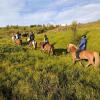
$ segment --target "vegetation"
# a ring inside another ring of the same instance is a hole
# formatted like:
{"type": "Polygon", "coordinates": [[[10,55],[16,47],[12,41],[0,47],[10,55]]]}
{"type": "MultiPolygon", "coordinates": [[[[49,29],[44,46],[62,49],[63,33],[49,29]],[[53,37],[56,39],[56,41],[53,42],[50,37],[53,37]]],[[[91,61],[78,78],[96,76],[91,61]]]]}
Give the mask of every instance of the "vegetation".
{"type": "Polygon", "coordinates": [[[78,25],[76,21],[73,21],[71,27],[71,28],[73,35],[72,34],[73,38],[72,36],[73,42],[74,43],[78,42],[77,41],[77,27],[78,25]]]}
{"type": "MultiPolygon", "coordinates": [[[[11,32],[20,30],[21,32],[26,31],[35,31],[35,27],[38,32],[38,29],[42,27],[36,27],[32,26],[30,27],[24,27],[12,28],[10,27],[6,29],[7,28],[1,28],[0,31],[0,100],[100,100],[100,68],[94,68],[94,66],[86,67],[81,66],[78,62],[74,65],[72,63],[71,55],[66,53],[66,47],[68,43],[72,42],[72,37],[73,35],[72,30],[70,26],[66,26],[66,31],[62,26],[51,29],[49,29],[45,31],[48,36],[50,43],[55,43],[55,49],[56,55],[52,56],[50,56],[47,54],[40,51],[40,47],[36,50],[33,49],[33,47],[28,47],[26,44],[26,40],[27,39],[23,38],[23,45],[21,46],[15,46],[15,45],[11,40],[11,32]]],[[[88,31],[87,36],[88,40],[87,49],[100,52],[100,38],[99,40],[100,34],[100,21],[92,23],[85,24],[81,24],[78,26],[77,35],[80,37],[83,33],[88,31]]],[[[39,46],[39,42],[43,41],[43,35],[45,34],[36,34],[36,40],[38,43],[38,48],[39,46]]],[[[84,66],[86,63],[86,61],[83,61],[84,66]]]]}

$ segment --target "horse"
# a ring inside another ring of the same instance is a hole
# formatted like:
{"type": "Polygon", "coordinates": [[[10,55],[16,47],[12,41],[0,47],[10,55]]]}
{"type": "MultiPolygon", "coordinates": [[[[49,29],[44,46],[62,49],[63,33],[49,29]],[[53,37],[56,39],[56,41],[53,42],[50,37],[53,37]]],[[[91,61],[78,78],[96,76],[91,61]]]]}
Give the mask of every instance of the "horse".
{"type": "Polygon", "coordinates": [[[49,55],[51,54],[54,55],[54,44],[49,44],[49,43],[47,43],[44,45],[44,42],[40,42],[41,50],[48,53],[49,55]],[[43,45],[44,45],[44,46],[43,45]]]}
{"type": "Polygon", "coordinates": [[[32,42],[32,44],[35,50],[36,48],[37,50],[37,43],[34,39],[32,42]]]}
{"type": "Polygon", "coordinates": [[[22,45],[22,40],[19,39],[15,39],[15,44],[18,45],[22,45]]]}
{"type": "Polygon", "coordinates": [[[24,33],[23,35],[22,33],[22,37],[28,37],[28,33],[24,33]]]}
{"type": "Polygon", "coordinates": [[[31,46],[33,45],[34,49],[37,49],[37,42],[34,40],[30,41],[29,37],[27,41],[30,47],[31,46]]]}
{"type": "MultiPolygon", "coordinates": [[[[100,65],[100,57],[98,52],[88,51],[89,50],[85,50],[81,51],[79,55],[80,59],[79,61],[82,60],[87,60],[88,62],[88,64],[86,66],[92,65],[96,67],[99,67],[100,65]]],[[[69,44],[68,46],[67,44],[67,52],[70,52],[72,56],[73,64],[75,64],[76,60],[77,62],[76,55],[76,50],[79,48],[77,46],[73,44],[69,44]]]]}
{"type": "Polygon", "coordinates": [[[12,42],[13,42],[17,45],[22,45],[22,40],[18,39],[17,40],[15,36],[12,36],[12,42]]]}

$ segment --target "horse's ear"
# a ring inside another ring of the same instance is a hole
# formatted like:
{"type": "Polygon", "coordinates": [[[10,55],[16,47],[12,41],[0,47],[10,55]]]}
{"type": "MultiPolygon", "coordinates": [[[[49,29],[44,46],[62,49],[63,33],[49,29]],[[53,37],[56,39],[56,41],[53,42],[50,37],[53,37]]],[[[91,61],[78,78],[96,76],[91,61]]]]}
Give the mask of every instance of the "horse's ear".
{"type": "Polygon", "coordinates": [[[69,44],[67,44],[67,49],[69,46],[69,44]]]}
{"type": "Polygon", "coordinates": [[[70,52],[69,43],[67,46],[67,52],[70,52]]]}

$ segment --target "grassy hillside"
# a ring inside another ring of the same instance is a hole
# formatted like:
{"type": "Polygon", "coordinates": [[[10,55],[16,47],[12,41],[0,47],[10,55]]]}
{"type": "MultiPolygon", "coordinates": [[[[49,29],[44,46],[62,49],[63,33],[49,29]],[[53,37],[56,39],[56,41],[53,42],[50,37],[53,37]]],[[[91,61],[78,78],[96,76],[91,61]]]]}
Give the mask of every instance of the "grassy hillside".
{"type": "MultiPolygon", "coordinates": [[[[70,28],[70,26],[66,27],[58,27],[52,30],[49,30],[42,34],[36,34],[35,36],[38,43],[38,47],[40,47],[39,45],[40,42],[43,41],[43,35],[47,33],[50,43],[55,43],[56,55],[54,56],[50,56],[40,51],[40,48],[36,50],[33,49],[33,47],[29,47],[25,44],[26,40],[27,39],[23,38],[23,43],[25,43],[21,46],[16,46],[12,43],[11,38],[11,34],[10,32],[12,29],[0,29],[0,100],[52,100],[100,100],[100,68],[95,68],[92,66],[88,67],[84,67],[79,64],[78,62],[74,65],[73,66],[71,56],[70,54],[66,54],[66,45],[71,42],[72,42],[72,32],[70,28]]],[[[78,29],[77,33],[79,37],[80,36],[86,32],[88,31],[87,36],[88,40],[87,49],[91,50],[92,51],[96,51],[100,52],[100,45],[99,47],[100,41],[100,22],[93,22],[95,23],[91,23],[80,25],[79,24],[78,29]]],[[[18,30],[23,31],[23,27],[18,29],[13,29],[14,32],[18,30]]],[[[88,62],[84,61],[83,61],[84,65],[88,62]]],[[[31,30],[35,30],[32,27],[31,30]]]]}

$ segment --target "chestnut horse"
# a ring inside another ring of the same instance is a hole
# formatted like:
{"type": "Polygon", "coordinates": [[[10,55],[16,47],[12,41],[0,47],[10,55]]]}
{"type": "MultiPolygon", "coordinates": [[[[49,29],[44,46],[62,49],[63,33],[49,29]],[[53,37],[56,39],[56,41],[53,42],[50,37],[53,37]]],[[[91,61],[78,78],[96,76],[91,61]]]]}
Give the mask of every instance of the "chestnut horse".
{"type": "MultiPolygon", "coordinates": [[[[100,58],[99,53],[95,52],[87,51],[89,50],[83,50],[85,51],[81,51],[79,55],[81,61],[83,59],[88,60],[88,62],[87,66],[92,65],[96,67],[99,67],[100,65],[100,58]]],[[[70,52],[72,56],[73,63],[75,64],[76,60],[76,51],[78,48],[73,44],[69,44],[67,47],[67,52],[70,52]]]]}
{"type": "Polygon", "coordinates": [[[18,39],[17,40],[14,34],[12,37],[12,41],[17,45],[22,45],[22,40],[18,39]]]}
{"type": "Polygon", "coordinates": [[[44,43],[45,42],[40,42],[41,50],[48,53],[49,54],[54,54],[54,44],[48,44],[50,43],[45,44],[45,46],[44,43]],[[43,44],[44,46],[43,48],[43,44]]]}
{"type": "Polygon", "coordinates": [[[15,44],[18,45],[22,45],[22,40],[19,39],[15,39],[15,44]]]}

